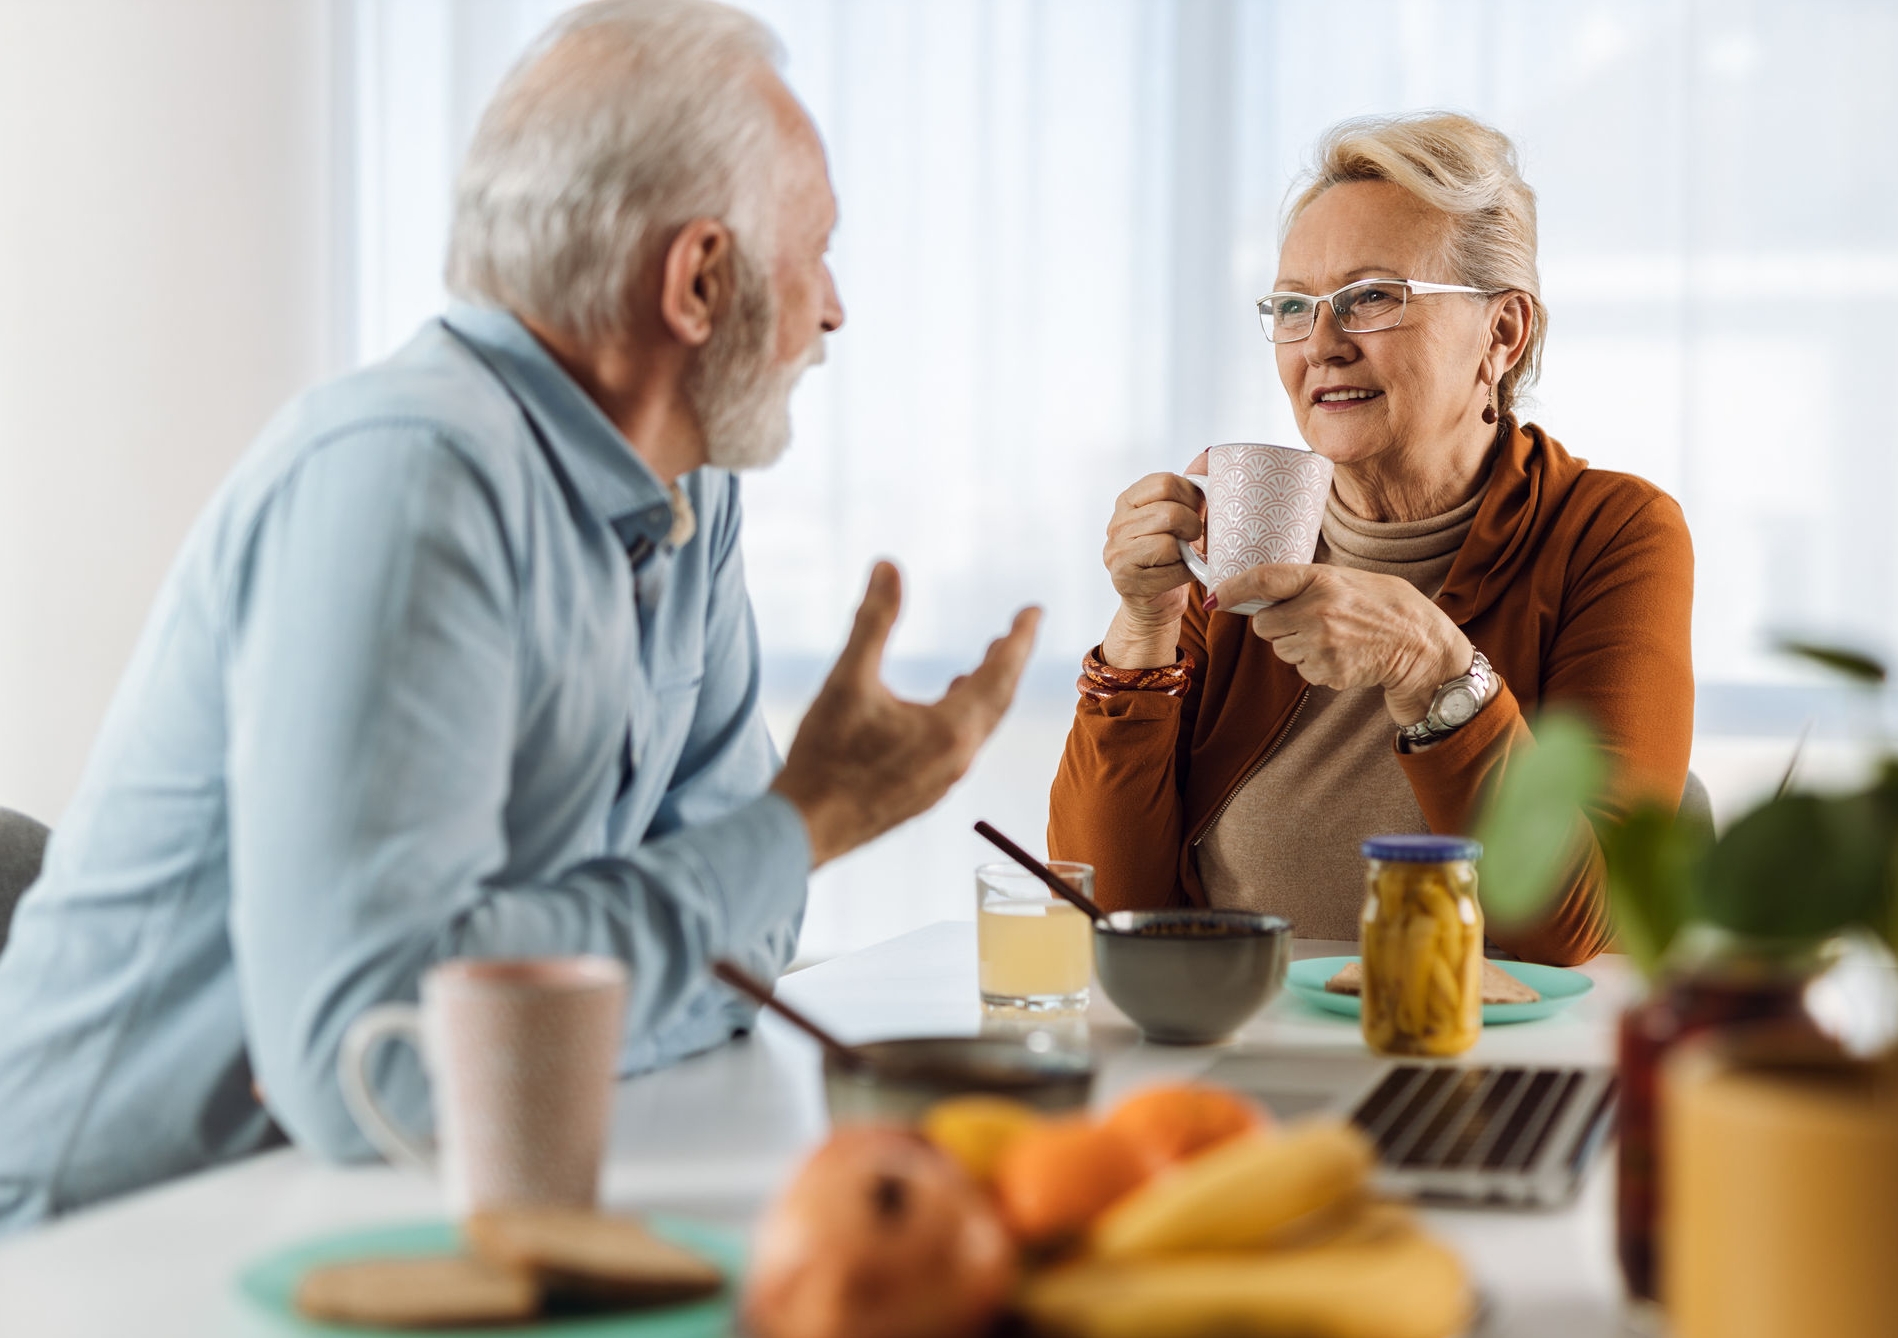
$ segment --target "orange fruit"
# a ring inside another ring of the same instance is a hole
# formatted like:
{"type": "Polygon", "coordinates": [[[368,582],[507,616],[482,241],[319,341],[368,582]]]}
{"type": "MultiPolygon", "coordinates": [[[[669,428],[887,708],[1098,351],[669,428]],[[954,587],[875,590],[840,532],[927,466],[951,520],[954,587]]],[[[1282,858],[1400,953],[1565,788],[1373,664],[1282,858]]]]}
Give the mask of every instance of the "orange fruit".
{"type": "Polygon", "coordinates": [[[995,1168],[993,1184],[1004,1220],[1019,1240],[1030,1245],[1051,1245],[1082,1232],[1097,1214],[1146,1180],[1145,1162],[1118,1131],[1079,1117],[1048,1122],[1019,1133],[1002,1153],[995,1168]]]}
{"type": "Polygon", "coordinates": [[[1266,1126],[1270,1119],[1260,1107],[1227,1089],[1203,1084],[1177,1084],[1151,1087],[1124,1100],[1105,1120],[1105,1126],[1118,1132],[1140,1157],[1148,1175],[1187,1159],[1231,1137],[1266,1126]]]}

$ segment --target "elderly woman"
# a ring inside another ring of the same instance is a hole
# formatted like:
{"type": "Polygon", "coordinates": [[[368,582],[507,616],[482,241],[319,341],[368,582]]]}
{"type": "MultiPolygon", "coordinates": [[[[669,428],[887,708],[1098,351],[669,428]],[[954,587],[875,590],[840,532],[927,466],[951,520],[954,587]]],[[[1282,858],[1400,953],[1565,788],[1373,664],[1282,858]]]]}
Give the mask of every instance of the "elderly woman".
{"type": "MultiPolygon", "coordinates": [[[[1638,794],[1681,795],[1692,730],[1691,545],[1678,504],[1643,479],[1589,468],[1537,426],[1517,423],[1516,399],[1536,374],[1547,318],[1537,292],[1535,203],[1505,136],[1461,115],[1347,121],[1321,140],[1317,165],[1287,210],[1276,283],[1259,310],[1303,438],[1336,468],[1314,563],[1254,567],[1209,592],[1194,585],[1175,544],[1201,535],[1200,495],[1171,474],[1149,474],[1118,497],[1103,557],[1122,602],[1100,645],[1085,658],[1078,709],[1051,797],[1050,852],[1096,865],[1098,898],[1113,908],[1202,905],[1283,913],[1306,938],[1353,939],[1363,897],[1361,839],[1386,832],[1466,833],[1486,783],[1534,744],[1534,712],[1560,703],[1587,715],[1615,760],[1616,781],[1594,818],[1616,815],[1638,794]],[[1218,610],[1262,598],[1277,602],[1248,619],[1218,610]]],[[[1590,839],[1555,904],[1535,924],[1490,926],[1491,940],[1526,959],[1567,964],[1590,959],[1610,942],[1600,855],[1590,839]]]]}

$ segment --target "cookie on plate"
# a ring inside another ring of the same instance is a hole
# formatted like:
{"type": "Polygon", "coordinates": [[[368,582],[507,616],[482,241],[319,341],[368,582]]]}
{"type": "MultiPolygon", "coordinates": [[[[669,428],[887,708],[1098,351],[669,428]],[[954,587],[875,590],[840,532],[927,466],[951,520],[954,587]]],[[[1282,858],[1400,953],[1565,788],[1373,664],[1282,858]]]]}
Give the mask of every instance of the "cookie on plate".
{"type": "MultiPolygon", "coordinates": [[[[1485,958],[1482,965],[1481,1000],[1483,1004],[1537,1003],[1541,997],[1537,991],[1498,966],[1495,962],[1485,958]]],[[[1327,981],[1324,988],[1329,992],[1353,995],[1362,994],[1362,965],[1360,960],[1352,960],[1327,981]]]]}
{"type": "Polygon", "coordinates": [[[1353,959],[1345,964],[1340,970],[1325,982],[1324,989],[1328,992],[1349,995],[1361,995],[1363,978],[1361,959],[1353,959]]]}
{"type": "Polygon", "coordinates": [[[1513,1004],[1539,1002],[1541,993],[1486,958],[1483,963],[1482,980],[1482,1003],[1487,1004],[1513,1004]]]}
{"type": "Polygon", "coordinates": [[[469,1246],[481,1259],[495,1266],[527,1272],[553,1299],[577,1303],[633,1306],[690,1300],[717,1292],[724,1280],[720,1269],[697,1255],[662,1239],[632,1219],[578,1210],[551,1208],[488,1209],[471,1214],[462,1226],[469,1246]]]}
{"type": "Polygon", "coordinates": [[[297,1312],[313,1320],[394,1328],[433,1328],[504,1323],[532,1319],[539,1311],[540,1292],[529,1276],[461,1256],[361,1260],[312,1269],[299,1283],[294,1300],[297,1312]]]}

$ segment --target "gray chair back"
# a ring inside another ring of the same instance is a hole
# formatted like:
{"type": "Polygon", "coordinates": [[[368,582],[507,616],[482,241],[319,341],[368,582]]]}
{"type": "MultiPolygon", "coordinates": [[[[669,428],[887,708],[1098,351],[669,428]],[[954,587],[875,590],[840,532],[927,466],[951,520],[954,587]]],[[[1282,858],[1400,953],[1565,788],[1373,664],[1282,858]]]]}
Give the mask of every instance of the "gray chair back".
{"type": "Polygon", "coordinates": [[[6,808],[0,808],[0,949],[4,949],[14,910],[21,896],[38,878],[49,833],[48,828],[30,817],[6,808]]]}
{"type": "Polygon", "coordinates": [[[1710,840],[1715,836],[1715,824],[1710,795],[1701,779],[1691,770],[1687,773],[1678,810],[1678,820],[1683,827],[1700,833],[1710,840]]]}

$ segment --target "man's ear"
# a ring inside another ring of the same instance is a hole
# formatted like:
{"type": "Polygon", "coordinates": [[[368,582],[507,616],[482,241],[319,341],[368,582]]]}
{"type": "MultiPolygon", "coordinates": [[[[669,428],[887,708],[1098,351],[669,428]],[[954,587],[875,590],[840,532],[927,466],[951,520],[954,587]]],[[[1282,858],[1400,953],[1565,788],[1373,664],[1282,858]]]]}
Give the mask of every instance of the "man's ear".
{"type": "Polygon", "coordinates": [[[666,249],[661,277],[660,314],[665,326],[675,339],[689,347],[700,347],[709,340],[716,323],[728,308],[734,288],[732,235],[722,222],[709,218],[695,218],[682,225],[666,249]]]}

